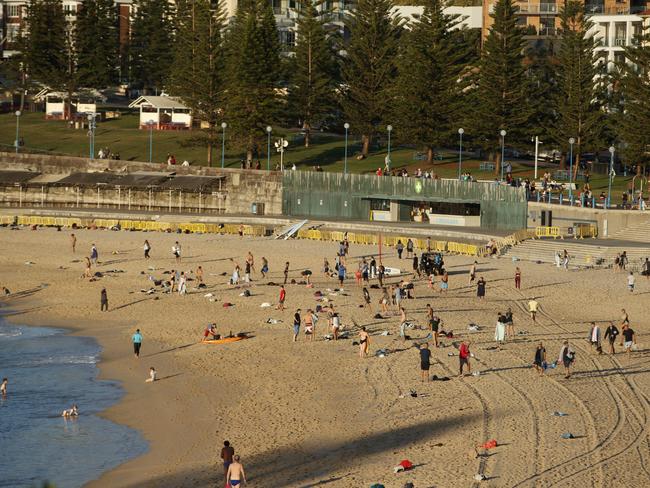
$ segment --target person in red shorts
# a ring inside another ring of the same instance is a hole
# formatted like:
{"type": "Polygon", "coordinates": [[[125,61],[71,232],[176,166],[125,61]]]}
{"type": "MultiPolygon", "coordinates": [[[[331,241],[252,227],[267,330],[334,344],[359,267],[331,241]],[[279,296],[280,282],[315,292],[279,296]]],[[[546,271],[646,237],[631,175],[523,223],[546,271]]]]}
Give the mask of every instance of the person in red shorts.
{"type": "Polygon", "coordinates": [[[283,285],[280,287],[279,302],[277,308],[277,310],[284,310],[284,305],[286,297],[286,291],[283,285]]]}
{"type": "Polygon", "coordinates": [[[471,373],[470,357],[471,353],[469,348],[470,342],[465,340],[461,344],[459,350],[459,355],[460,371],[459,376],[463,377],[463,366],[467,364],[467,373],[471,373]]]}

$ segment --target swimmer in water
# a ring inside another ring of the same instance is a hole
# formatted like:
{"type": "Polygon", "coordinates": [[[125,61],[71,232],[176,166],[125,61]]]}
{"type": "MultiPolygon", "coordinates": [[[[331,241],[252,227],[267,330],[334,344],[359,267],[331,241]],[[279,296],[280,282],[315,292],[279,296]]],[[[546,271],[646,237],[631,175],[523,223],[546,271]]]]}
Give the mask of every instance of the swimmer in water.
{"type": "Polygon", "coordinates": [[[73,404],[71,408],[69,409],[63,410],[61,416],[64,417],[68,418],[72,417],[76,417],[79,415],[78,410],[77,404],[73,404]]]}

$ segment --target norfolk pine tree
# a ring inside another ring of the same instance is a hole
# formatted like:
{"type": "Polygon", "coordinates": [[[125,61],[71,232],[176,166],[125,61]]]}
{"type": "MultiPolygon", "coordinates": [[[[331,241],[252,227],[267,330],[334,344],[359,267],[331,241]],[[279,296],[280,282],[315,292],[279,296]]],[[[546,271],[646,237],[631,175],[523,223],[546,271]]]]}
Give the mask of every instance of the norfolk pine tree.
{"type": "Polygon", "coordinates": [[[259,153],[259,146],[266,141],[266,126],[272,124],[276,117],[281,102],[278,93],[280,74],[280,48],[276,25],[270,2],[263,0],[243,0],[238,8],[236,18],[230,22],[226,36],[226,82],[227,92],[224,118],[228,125],[228,131],[235,144],[245,148],[248,161],[252,161],[254,153],[259,153]]]}
{"type": "Polygon", "coordinates": [[[202,136],[191,140],[192,143],[207,146],[207,165],[212,166],[213,147],[218,143],[220,129],[217,123],[222,115],[224,100],[223,74],[225,62],[223,43],[223,31],[227,20],[223,0],[178,0],[176,4],[175,29],[176,33],[175,44],[175,53],[169,83],[169,93],[181,99],[191,110],[194,118],[205,123],[202,136]]]}
{"type": "Polygon", "coordinates": [[[117,24],[117,11],[113,0],[85,0],[78,8],[75,26],[75,47],[77,55],[77,66],[80,86],[88,88],[103,89],[114,85],[117,80],[117,69],[119,62],[119,42],[117,24]]]}
{"type": "Polygon", "coordinates": [[[650,164],[650,27],[646,26],[643,30],[640,38],[636,39],[634,44],[625,48],[625,56],[628,62],[620,66],[621,74],[617,88],[621,99],[620,110],[616,117],[617,136],[624,143],[621,148],[623,158],[626,163],[637,165],[637,174],[641,173],[641,167],[650,164]]]}
{"type": "Polygon", "coordinates": [[[292,112],[296,114],[302,122],[305,138],[304,143],[305,147],[309,147],[311,139],[311,132],[314,125],[325,120],[334,110],[336,106],[335,95],[337,72],[337,65],[333,43],[325,28],[328,13],[324,9],[324,0],[303,0],[298,14],[297,25],[298,34],[295,51],[295,56],[292,60],[293,68],[288,97],[292,112]]]}
{"type": "Polygon", "coordinates": [[[132,32],[128,50],[130,59],[130,79],[133,84],[142,88],[147,91],[161,92],[168,78],[173,60],[173,9],[168,0],[135,0],[137,9],[132,21],[132,32]]]}
{"type": "Polygon", "coordinates": [[[356,9],[345,22],[350,31],[351,39],[346,48],[346,55],[342,62],[343,87],[342,106],[348,123],[350,123],[352,132],[360,135],[362,140],[362,155],[367,157],[372,139],[380,124],[384,123],[391,110],[391,87],[397,73],[395,60],[397,55],[402,22],[401,18],[391,12],[394,5],[392,0],[359,0],[356,9]]]}
{"type": "Polygon", "coordinates": [[[528,122],[532,111],[527,103],[529,84],[524,63],[525,51],[525,42],[522,29],[516,23],[516,8],[511,0],[499,0],[494,6],[494,12],[490,15],[494,20],[484,44],[477,80],[471,94],[473,101],[472,109],[474,113],[471,130],[477,144],[486,150],[497,152],[495,174],[500,174],[501,152],[496,150],[500,145],[501,137],[498,133],[504,128],[507,132],[507,140],[513,142],[521,141],[525,137],[529,137],[528,122]]]}
{"type": "Polygon", "coordinates": [[[460,101],[462,97],[462,86],[460,78],[471,49],[464,41],[458,30],[453,30],[460,22],[459,16],[452,16],[444,14],[445,1],[441,0],[424,0],[424,11],[417,21],[412,22],[402,40],[402,47],[398,60],[398,76],[395,84],[394,99],[396,130],[399,140],[424,146],[427,151],[427,163],[432,165],[434,148],[448,144],[459,127],[460,101]]]}
{"type": "MultiPolygon", "coordinates": [[[[597,41],[587,33],[591,25],[585,14],[583,4],[575,0],[570,0],[560,11],[561,26],[562,30],[556,75],[557,83],[556,96],[551,99],[555,117],[551,130],[551,136],[566,154],[569,148],[568,138],[573,137],[576,141],[573,148],[574,161],[580,161],[580,154],[586,150],[596,150],[601,140],[604,128],[605,115],[599,95],[601,90],[606,90],[603,82],[607,80],[601,73],[594,48],[597,41]]],[[[578,164],[574,164],[574,181],[578,170],[578,164]]]]}

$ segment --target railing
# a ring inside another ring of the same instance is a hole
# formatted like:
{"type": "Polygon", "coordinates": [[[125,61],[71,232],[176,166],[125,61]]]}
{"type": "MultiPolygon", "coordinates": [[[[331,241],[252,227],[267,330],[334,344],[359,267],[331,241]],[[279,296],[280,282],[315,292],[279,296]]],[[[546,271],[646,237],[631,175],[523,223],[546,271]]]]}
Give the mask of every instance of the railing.
{"type": "Polygon", "coordinates": [[[626,45],[626,39],[624,38],[616,38],[614,41],[614,45],[617,46],[621,47],[626,45]]]}
{"type": "Polygon", "coordinates": [[[559,10],[557,4],[553,3],[539,3],[537,4],[519,4],[519,9],[518,13],[523,14],[557,14],[559,10]]]}

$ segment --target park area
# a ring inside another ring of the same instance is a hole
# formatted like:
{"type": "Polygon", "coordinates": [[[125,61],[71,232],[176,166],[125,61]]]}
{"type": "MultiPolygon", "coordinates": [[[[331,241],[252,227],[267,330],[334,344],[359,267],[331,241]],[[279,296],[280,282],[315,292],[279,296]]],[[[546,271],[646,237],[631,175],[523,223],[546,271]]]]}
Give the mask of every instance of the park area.
{"type": "MultiPolygon", "coordinates": [[[[151,142],[152,162],[165,163],[169,154],[174,155],[178,165],[186,160],[193,165],[206,165],[206,147],[191,144],[191,139],[197,137],[198,131],[150,131],[138,129],[138,115],[127,113],[119,118],[98,122],[95,137],[95,153],[104,148],[128,161],[148,161],[151,142]]],[[[45,119],[42,113],[27,113],[20,117],[20,137],[25,141],[21,151],[37,153],[88,157],[90,140],[87,129],[73,129],[64,121],[45,119]]],[[[312,134],[312,144],[308,149],[303,146],[303,136],[298,129],[289,130],[280,129],[272,133],[270,165],[272,170],[280,161],[280,155],[274,150],[273,143],[276,138],[283,137],[290,142],[284,155],[284,165],[289,168],[294,163],[299,170],[307,170],[319,165],[324,171],[344,171],[345,139],[343,134],[317,133],[312,134]]],[[[396,169],[404,168],[412,175],[419,169],[431,171],[443,178],[455,178],[458,174],[458,149],[449,149],[438,152],[432,169],[426,165],[425,155],[420,148],[396,145],[391,150],[392,167],[396,169]]],[[[386,138],[374,145],[368,157],[362,160],[355,159],[362,149],[360,141],[350,137],[348,148],[348,170],[355,173],[374,173],[379,167],[383,168],[387,151],[386,138]]],[[[462,170],[471,172],[473,177],[479,180],[491,180],[496,176],[490,165],[468,153],[463,155],[462,170]]],[[[12,151],[16,130],[16,117],[12,114],[1,114],[0,119],[0,150],[12,151]]],[[[534,176],[534,160],[510,159],[506,151],[506,163],[512,164],[512,177],[532,180],[534,176]]],[[[239,168],[245,155],[241,149],[229,148],[227,138],[224,162],[225,167],[239,168]]],[[[617,175],[613,181],[613,204],[620,202],[620,196],[631,184],[632,176],[617,175]]],[[[592,191],[596,197],[603,191],[607,192],[608,178],[606,174],[592,174],[590,181],[592,191]]],[[[546,170],[553,174],[558,168],[558,164],[540,163],[539,178],[546,170]]],[[[221,146],[216,146],[213,153],[214,165],[221,165],[221,146]]],[[[265,148],[259,158],[263,170],[268,165],[265,148]]],[[[578,188],[583,184],[579,177],[578,188]]]]}

